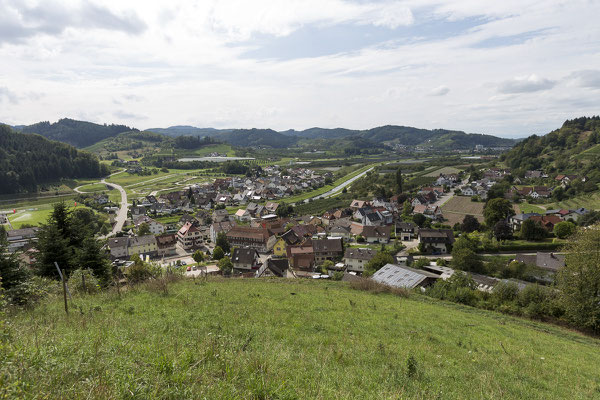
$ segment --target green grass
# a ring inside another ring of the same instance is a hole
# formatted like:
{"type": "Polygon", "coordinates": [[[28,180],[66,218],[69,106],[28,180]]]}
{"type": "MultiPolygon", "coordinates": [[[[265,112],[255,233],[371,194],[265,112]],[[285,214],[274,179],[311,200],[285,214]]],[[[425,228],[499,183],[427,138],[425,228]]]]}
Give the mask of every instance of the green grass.
{"type": "Polygon", "coordinates": [[[542,208],[538,206],[531,204],[526,203],[517,204],[521,213],[535,213],[544,214],[545,210],[542,208]]]}
{"type": "Polygon", "coordinates": [[[93,184],[89,184],[79,187],[79,191],[80,190],[84,192],[98,192],[107,191],[109,190],[105,184],[101,183],[91,183],[93,184]]]}
{"type": "MultiPolygon", "coordinates": [[[[18,229],[22,227],[22,225],[34,225],[38,226],[46,222],[48,217],[52,212],[54,202],[28,207],[17,208],[17,213],[13,214],[9,214],[9,219],[13,228],[18,229]]],[[[73,199],[65,202],[73,210],[75,209],[73,199]]],[[[78,204],[77,208],[88,208],[78,204]]]]}
{"type": "Polygon", "coordinates": [[[119,296],[114,292],[74,299],[70,315],[66,317],[60,298],[9,317],[9,340],[1,347],[0,398],[85,399],[180,399],[187,398],[229,399],[523,399],[596,398],[600,397],[599,341],[558,327],[432,300],[416,295],[407,300],[393,295],[356,291],[339,282],[316,282],[309,280],[283,280],[230,279],[210,280],[205,285],[189,282],[172,284],[167,296],[155,289],[135,288],[119,296]]]}

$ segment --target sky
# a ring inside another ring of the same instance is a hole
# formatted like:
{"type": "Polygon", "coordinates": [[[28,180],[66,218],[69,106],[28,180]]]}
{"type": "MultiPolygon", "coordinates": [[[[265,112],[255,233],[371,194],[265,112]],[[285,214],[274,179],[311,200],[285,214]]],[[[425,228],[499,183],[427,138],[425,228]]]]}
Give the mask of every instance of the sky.
{"type": "Polygon", "coordinates": [[[307,129],[311,127],[365,129],[390,124],[432,129],[439,128],[514,137],[546,133],[561,126],[566,119],[600,114],[600,0],[493,0],[378,0],[208,0],[196,1],[114,0],[92,1],[70,0],[0,0],[0,121],[14,125],[56,120],[66,117],[100,123],[121,123],[141,129],[179,125],[221,128],[307,129]]]}

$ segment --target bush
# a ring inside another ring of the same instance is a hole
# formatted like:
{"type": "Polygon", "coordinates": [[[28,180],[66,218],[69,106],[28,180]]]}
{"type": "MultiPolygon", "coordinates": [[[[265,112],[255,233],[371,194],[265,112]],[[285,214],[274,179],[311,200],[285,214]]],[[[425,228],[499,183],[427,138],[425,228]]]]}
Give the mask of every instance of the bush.
{"type": "Polygon", "coordinates": [[[77,269],[71,273],[71,276],[69,277],[68,284],[69,290],[73,293],[85,293],[90,294],[98,292],[100,289],[99,282],[90,270],[77,269]],[[84,285],[84,280],[85,282],[85,288],[84,285]]]}
{"type": "Polygon", "coordinates": [[[340,271],[335,271],[332,276],[332,280],[337,281],[341,281],[344,275],[344,273],[340,271]]]}
{"type": "Polygon", "coordinates": [[[519,294],[519,289],[517,285],[513,282],[499,282],[494,288],[492,294],[492,298],[499,304],[515,301],[519,294]]]}
{"type": "Polygon", "coordinates": [[[371,279],[366,278],[362,278],[356,281],[352,281],[350,285],[353,289],[371,292],[375,294],[386,293],[390,293],[402,297],[409,297],[410,293],[409,289],[394,287],[382,284],[371,279]]]}

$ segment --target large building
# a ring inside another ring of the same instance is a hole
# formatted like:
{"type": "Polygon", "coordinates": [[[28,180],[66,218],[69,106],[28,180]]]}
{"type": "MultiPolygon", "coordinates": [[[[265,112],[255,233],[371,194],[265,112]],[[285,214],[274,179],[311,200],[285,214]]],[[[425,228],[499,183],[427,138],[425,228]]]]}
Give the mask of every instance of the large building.
{"type": "Polygon", "coordinates": [[[197,222],[187,222],[181,227],[177,233],[177,239],[179,243],[182,248],[188,250],[198,246],[202,244],[203,240],[202,232],[197,222]]]}
{"type": "Polygon", "coordinates": [[[260,252],[264,253],[272,249],[276,241],[276,237],[270,234],[266,228],[258,227],[236,226],[227,232],[227,240],[232,247],[245,247],[255,249],[260,252]]]}
{"type": "Polygon", "coordinates": [[[445,254],[450,252],[451,246],[454,242],[454,238],[453,231],[449,229],[420,229],[418,235],[420,244],[423,248],[425,252],[431,252],[437,254],[445,254]]]}
{"type": "Polygon", "coordinates": [[[348,271],[360,272],[364,272],[366,265],[377,253],[377,251],[372,249],[366,248],[352,248],[350,247],[345,250],[344,259],[344,263],[347,267],[348,271]]]}
{"type": "Polygon", "coordinates": [[[313,240],[312,242],[315,260],[316,264],[318,265],[322,264],[325,260],[329,260],[333,261],[343,256],[343,246],[341,238],[331,238],[327,239],[323,239],[313,240]]]}

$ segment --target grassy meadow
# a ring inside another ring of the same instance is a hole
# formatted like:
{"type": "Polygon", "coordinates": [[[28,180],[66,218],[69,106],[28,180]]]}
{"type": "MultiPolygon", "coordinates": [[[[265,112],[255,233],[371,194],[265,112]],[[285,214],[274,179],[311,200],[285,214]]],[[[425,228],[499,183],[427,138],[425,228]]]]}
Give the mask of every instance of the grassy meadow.
{"type": "Polygon", "coordinates": [[[355,290],[340,282],[268,279],[214,279],[204,283],[188,281],[171,284],[166,293],[159,285],[149,284],[125,291],[73,298],[70,315],[66,317],[60,297],[28,310],[21,310],[8,316],[8,328],[0,347],[0,398],[89,399],[439,399],[579,399],[600,397],[600,341],[559,327],[428,299],[417,294],[408,298],[355,290]]]}

